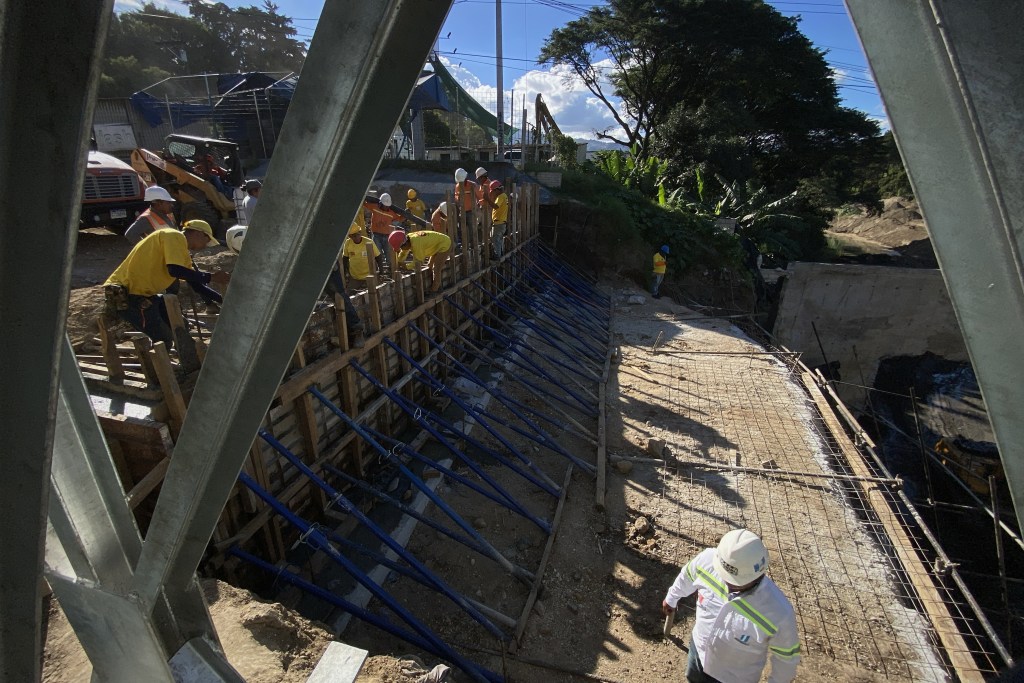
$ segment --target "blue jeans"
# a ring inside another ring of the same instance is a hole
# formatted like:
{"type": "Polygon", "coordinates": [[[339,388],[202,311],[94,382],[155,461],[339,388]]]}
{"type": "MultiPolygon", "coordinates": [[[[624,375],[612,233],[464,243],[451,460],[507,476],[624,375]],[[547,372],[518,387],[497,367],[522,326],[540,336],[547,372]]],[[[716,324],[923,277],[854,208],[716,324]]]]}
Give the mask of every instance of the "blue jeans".
{"type": "Polygon", "coordinates": [[[659,292],[660,286],[664,278],[664,273],[654,273],[653,276],[654,280],[651,293],[652,293],[652,296],[658,296],[659,292]]]}
{"type": "Polygon", "coordinates": [[[391,249],[388,240],[388,235],[381,233],[371,233],[372,239],[382,254],[384,262],[390,273],[390,257],[391,249]]]}
{"type": "Polygon", "coordinates": [[[690,683],[719,683],[719,681],[704,673],[702,664],[698,655],[692,635],[691,634],[688,647],[689,652],[687,661],[686,680],[690,683]]]}

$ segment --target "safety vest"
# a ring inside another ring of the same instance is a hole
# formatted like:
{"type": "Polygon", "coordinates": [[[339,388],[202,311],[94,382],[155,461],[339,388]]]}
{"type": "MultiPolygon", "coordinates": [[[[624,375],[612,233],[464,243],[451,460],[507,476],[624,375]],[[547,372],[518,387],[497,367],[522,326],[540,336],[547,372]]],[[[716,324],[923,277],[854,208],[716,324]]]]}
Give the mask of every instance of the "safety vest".
{"type": "Polygon", "coordinates": [[[706,549],[690,561],[682,570],[666,596],[665,603],[674,608],[681,598],[697,592],[697,614],[692,636],[705,673],[723,683],[757,683],[769,655],[773,659],[769,683],[789,683],[795,676],[800,657],[800,648],[794,611],[788,599],[769,577],[765,577],[753,588],[742,593],[730,593],[727,583],[716,572],[713,565],[715,549],[706,549]]]}

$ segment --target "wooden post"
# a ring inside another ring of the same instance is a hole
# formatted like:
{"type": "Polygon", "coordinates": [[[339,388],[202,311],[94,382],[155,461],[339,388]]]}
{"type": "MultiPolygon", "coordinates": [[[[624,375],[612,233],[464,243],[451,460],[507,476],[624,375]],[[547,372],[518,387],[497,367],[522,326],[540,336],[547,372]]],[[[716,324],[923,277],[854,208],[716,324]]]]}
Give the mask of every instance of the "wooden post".
{"type": "Polygon", "coordinates": [[[170,418],[169,423],[172,436],[176,442],[184,421],[187,409],[180,387],[174,372],[166,346],[164,342],[156,342],[150,352],[153,363],[164,397],[170,418]]]}
{"type": "Polygon", "coordinates": [[[152,342],[149,337],[141,333],[134,333],[131,337],[131,341],[139,358],[142,372],[145,377],[148,384],[155,385],[159,384],[159,379],[156,373],[149,351],[152,347],[152,342]]]}
{"type": "Polygon", "coordinates": [[[187,330],[178,297],[171,294],[166,294],[162,297],[167,311],[173,339],[181,366],[186,373],[194,372],[200,368],[200,362],[195,342],[187,330]]]}
{"type": "Polygon", "coordinates": [[[102,353],[107,369],[107,373],[108,381],[114,384],[123,384],[125,377],[124,369],[115,343],[109,330],[110,319],[105,315],[101,315],[97,321],[102,353]]]}

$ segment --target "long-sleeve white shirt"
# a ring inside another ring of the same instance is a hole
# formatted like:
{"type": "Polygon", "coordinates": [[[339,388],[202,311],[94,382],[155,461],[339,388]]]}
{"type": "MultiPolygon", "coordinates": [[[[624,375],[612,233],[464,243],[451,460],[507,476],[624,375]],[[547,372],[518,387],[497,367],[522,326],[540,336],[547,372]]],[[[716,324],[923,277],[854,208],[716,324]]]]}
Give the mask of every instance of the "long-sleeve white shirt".
{"type": "Polygon", "coordinates": [[[691,635],[705,673],[723,683],[757,683],[770,653],[773,661],[768,683],[788,683],[794,679],[800,658],[800,648],[794,611],[788,599],[770,578],[766,577],[752,589],[739,593],[730,593],[727,584],[713,568],[714,549],[706,549],[684,566],[665,597],[665,602],[674,609],[680,599],[697,592],[696,622],[691,635]]]}

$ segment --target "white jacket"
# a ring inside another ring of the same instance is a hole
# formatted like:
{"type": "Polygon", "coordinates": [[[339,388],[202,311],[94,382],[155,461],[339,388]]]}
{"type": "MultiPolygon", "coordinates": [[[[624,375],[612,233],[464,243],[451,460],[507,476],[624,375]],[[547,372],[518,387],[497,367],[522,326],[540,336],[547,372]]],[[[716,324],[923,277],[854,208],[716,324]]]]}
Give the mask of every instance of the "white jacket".
{"type": "Polygon", "coordinates": [[[684,566],[665,597],[665,602],[674,609],[680,599],[697,592],[696,622],[692,634],[699,658],[706,674],[724,683],[757,683],[770,652],[772,661],[769,683],[788,683],[794,679],[801,654],[794,611],[787,598],[770,578],[766,577],[753,589],[740,593],[729,593],[726,583],[713,568],[714,549],[706,549],[684,566]]]}

